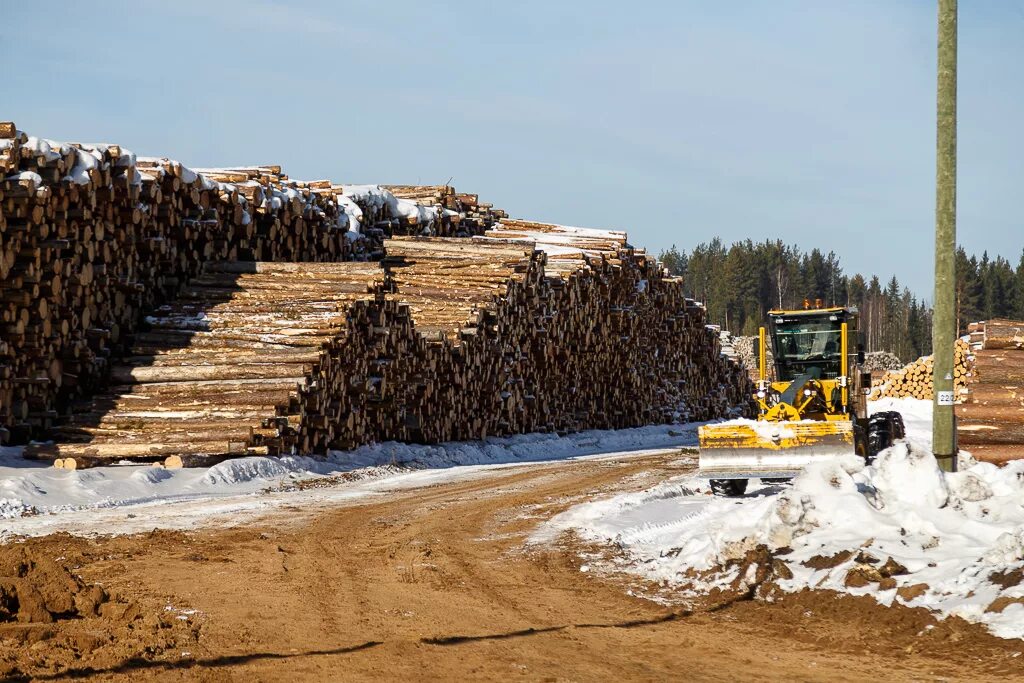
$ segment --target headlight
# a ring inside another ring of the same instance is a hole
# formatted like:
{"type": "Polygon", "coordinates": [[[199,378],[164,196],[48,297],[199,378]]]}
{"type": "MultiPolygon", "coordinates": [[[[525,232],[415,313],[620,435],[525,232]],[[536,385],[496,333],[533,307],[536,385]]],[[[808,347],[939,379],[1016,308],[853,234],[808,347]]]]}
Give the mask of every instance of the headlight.
{"type": "Polygon", "coordinates": [[[805,389],[803,393],[804,393],[804,395],[808,397],[814,394],[814,391],[810,389],[805,389]]]}
{"type": "Polygon", "coordinates": [[[764,399],[766,396],[766,392],[764,391],[758,391],[757,393],[757,397],[761,399],[764,399]]]}

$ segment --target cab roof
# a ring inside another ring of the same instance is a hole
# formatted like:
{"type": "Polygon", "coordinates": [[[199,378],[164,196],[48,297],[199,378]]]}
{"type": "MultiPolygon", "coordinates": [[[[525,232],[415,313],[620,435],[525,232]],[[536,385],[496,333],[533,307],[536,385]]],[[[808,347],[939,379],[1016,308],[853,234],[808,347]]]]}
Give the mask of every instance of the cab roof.
{"type": "Polygon", "coordinates": [[[828,308],[794,309],[795,310],[775,309],[768,311],[768,315],[795,316],[815,316],[823,314],[827,314],[846,313],[852,315],[857,315],[857,308],[837,307],[831,307],[828,308]]]}

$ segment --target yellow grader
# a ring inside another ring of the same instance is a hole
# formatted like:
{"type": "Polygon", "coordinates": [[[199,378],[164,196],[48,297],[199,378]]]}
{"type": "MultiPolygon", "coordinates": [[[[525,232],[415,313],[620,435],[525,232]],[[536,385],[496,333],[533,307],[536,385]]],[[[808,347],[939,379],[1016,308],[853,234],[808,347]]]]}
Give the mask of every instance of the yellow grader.
{"type": "Polygon", "coordinates": [[[877,453],[905,435],[901,414],[889,411],[868,415],[867,392],[870,388],[870,374],[861,372],[865,356],[859,343],[858,309],[812,307],[807,301],[803,310],[771,310],[768,315],[768,330],[760,327],[758,349],[757,420],[736,420],[702,426],[699,430],[699,475],[710,480],[712,489],[717,495],[743,495],[751,478],[774,482],[790,479],[809,463],[833,459],[845,454],[855,454],[870,462],[877,453]],[[774,379],[770,379],[767,364],[767,344],[770,338],[774,359],[774,379]]]}

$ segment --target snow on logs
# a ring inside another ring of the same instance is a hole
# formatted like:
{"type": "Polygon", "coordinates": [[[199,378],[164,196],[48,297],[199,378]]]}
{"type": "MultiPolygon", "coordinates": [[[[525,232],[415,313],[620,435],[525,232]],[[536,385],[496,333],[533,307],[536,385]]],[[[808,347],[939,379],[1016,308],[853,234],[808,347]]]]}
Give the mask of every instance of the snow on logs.
{"type": "Polygon", "coordinates": [[[705,328],[704,309],[684,297],[679,279],[666,277],[657,262],[627,246],[622,233],[576,231],[538,224],[515,223],[475,239],[401,238],[387,241],[384,264],[211,264],[172,301],[148,318],[148,330],[134,335],[130,356],[112,368],[113,388],[81,409],[59,433],[58,445],[31,446],[30,456],[53,459],[60,467],[83,467],[128,458],[189,465],[245,454],[317,453],[388,440],[428,443],[526,432],[616,428],[723,416],[746,402],[752,389],[741,367],[720,356],[716,336],[705,328]]]}
{"type": "Polygon", "coordinates": [[[0,443],[12,434],[19,442],[50,427],[71,399],[90,395],[101,383],[112,360],[123,353],[123,343],[146,311],[169,300],[210,261],[336,261],[380,259],[384,239],[392,235],[423,234],[466,236],[482,233],[504,215],[449,187],[387,189],[375,186],[293,181],[276,166],[196,170],[166,158],[140,158],[118,145],[55,142],[25,135],[10,122],[0,122],[0,443]]]}

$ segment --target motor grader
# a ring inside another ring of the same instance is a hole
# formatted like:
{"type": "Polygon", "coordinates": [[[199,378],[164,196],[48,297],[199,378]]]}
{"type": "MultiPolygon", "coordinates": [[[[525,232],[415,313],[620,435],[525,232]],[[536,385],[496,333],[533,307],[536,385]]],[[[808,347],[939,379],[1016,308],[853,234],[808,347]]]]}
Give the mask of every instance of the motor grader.
{"type": "Polygon", "coordinates": [[[757,391],[753,397],[757,407],[756,420],[735,420],[699,427],[699,475],[709,479],[714,494],[735,496],[744,494],[750,479],[774,482],[790,479],[810,463],[834,459],[845,454],[855,454],[870,462],[877,453],[905,435],[901,414],[889,411],[868,415],[867,396],[870,389],[870,373],[860,372],[864,361],[863,347],[859,343],[859,316],[857,308],[835,307],[826,308],[806,301],[803,310],[773,310],[768,313],[768,328],[759,329],[757,391]],[[769,379],[766,347],[770,340],[774,357],[774,377],[769,379]]]}

